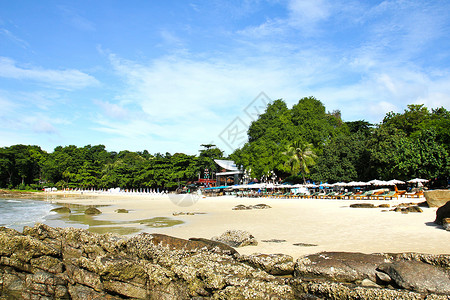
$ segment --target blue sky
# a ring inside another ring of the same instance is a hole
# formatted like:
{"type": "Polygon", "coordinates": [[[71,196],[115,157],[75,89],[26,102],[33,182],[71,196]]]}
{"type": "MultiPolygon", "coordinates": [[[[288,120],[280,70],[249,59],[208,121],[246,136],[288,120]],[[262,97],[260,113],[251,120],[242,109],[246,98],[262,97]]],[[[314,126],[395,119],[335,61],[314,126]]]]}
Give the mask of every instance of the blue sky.
{"type": "Polygon", "coordinates": [[[450,106],[450,1],[351,1],[328,0],[256,1],[82,1],[0,1],[0,146],[19,144],[35,144],[50,152],[58,145],[104,144],[110,152],[122,150],[197,154],[201,144],[214,142],[228,154],[239,144],[229,133],[234,130],[240,131],[253,120],[246,112],[260,100],[261,92],[272,100],[283,98],[290,107],[303,97],[314,96],[323,102],[329,112],[339,108],[345,121],[365,120],[378,124],[388,111],[402,112],[408,104],[424,104],[430,108],[450,106]]]}

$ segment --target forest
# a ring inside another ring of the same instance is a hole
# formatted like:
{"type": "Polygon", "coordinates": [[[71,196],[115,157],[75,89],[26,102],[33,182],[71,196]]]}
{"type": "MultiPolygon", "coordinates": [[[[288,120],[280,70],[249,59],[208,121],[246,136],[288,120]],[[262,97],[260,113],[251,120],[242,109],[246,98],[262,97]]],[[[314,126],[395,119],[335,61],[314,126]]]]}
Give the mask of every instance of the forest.
{"type": "MultiPolygon", "coordinates": [[[[393,179],[406,180],[417,177],[432,179],[435,185],[446,186],[450,175],[450,112],[442,107],[430,110],[423,105],[412,104],[402,113],[389,112],[379,124],[371,124],[364,120],[344,122],[339,111],[327,112],[322,102],[314,97],[304,97],[290,109],[282,99],[276,100],[269,104],[264,112],[247,128],[248,142],[226,158],[234,160],[252,178],[259,180],[275,175],[277,179],[294,183],[310,180],[315,182],[364,181],[375,179],[393,179]]],[[[73,145],[56,147],[50,154],[36,145],[15,145],[0,148],[0,188],[39,189],[43,187],[104,189],[119,187],[124,189],[139,188],[162,188],[172,190],[206,176],[204,170],[217,171],[213,159],[223,158],[223,151],[212,145],[203,145],[198,155],[161,153],[151,154],[146,150],[139,152],[124,151],[116,152],[107,151],[104,145],[78,147],[73,145]]]]}

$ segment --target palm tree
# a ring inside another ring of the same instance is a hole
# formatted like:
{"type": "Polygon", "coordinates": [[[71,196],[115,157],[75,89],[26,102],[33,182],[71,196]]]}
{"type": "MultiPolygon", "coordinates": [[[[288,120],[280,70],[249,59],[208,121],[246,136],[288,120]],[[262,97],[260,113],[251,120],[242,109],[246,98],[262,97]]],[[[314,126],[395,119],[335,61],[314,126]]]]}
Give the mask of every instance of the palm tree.
{"type": "Polygon", "coordinates": [[[294,175],[298,174],[299,171],[302,171],[303,181],[306,184],[305,174],[309,174],[310,172],[308,166],[315,165],[315,159],[317,156],[314,152],[312,148],[312,144],[306,142],[300,141],[294,141],[290,146],[289,144],[287,151],[282,154],[287,155],[288,159],[286,163],[291,169],[291,174],[294,175]]]}

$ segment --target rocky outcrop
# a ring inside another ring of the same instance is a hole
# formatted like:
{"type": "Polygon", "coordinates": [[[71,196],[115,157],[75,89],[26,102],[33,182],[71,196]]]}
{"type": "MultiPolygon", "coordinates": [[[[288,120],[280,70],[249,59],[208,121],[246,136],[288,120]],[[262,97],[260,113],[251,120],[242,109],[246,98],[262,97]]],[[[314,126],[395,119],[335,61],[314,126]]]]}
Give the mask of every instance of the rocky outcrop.
{"type": "Polygon", "coordinates": [[[288,275],[293,274],[294,270],[294,266],[293,257],[288,255],[282,254],[263,254],[258,253],[250,255],[243,255],[238,258],[238,261],[246,263],[256,268],[261,269],[272,275],[288,275]]]}
{"type": "Polygon", "coordinates": [[[232,210],[244,210],[261,209],[268,209],[272,207],[266,204],[262,204],[252,205],[247,206],[242,204],[239,204],[232,208],[232,210]]]}
{"type": "Polygon", "coordinates": [[[350,207],[353,208],[374,208],[375,206],[374,204],[368,203],[354,203],[356,204],[351,204],[350,207]]]}
{"type": "Polygon", "coordinates": [[[420,292],[444,294],[450,295],[450,279],[448,274],[443,270],[439,268],[422,262],[414,261],[397,261],[395,262],[383,264],[377,267],[377,270],[383,272],[388,275],[392,280],[387,283],[392,283],[401,288],[420,292]]]}
{"type": "Polygon", "coordinates": [[[90,207],[86,209],[85,212],[86,215],[96,215],[101,214],[101,211],[98,209],[94,207],[90,207]]]}
{"type": "Polygon", "coordinates": [[[443,225],[443,220],[446,218],[450,218],[450,201],[448,201],[442,206],[437,209],[436,214],[436,218],[434,222],[439,225],[443,225]]]}
{"type": "Polygon", "coordinates": [[[448,190],[432,190],[424,191],[424,195],[429,206],[430,207],[440,207],[442,206],[449,201],[450,201],[450,190],[446,189],[448,190]]]}
{"type": "Polygon", "coordinates": [[[294,299],[293,289],[282,278],[278,278],[262,270],[236,260],[234,256],[211,244],[199,240],[191,241],[161,235],[143,234],[128,239],[112,235],[99,235],[80,229],[68,228],[64,229],[52,228],[41,224],[31,228],[25,228],[23,234],[14,230],[4,228],[0,229],[0,298],[7,297],[14,299],[117,299],[131,298],[136,299],[190,299],[196,297],[220,299],[294,299]]]}
{"type": "Polygon", "coordinates": [[[212,237],[211,239],[214,241],[218,241],[228,245],[232,247],[242,247],[252,245],[257,245],[258,243],[255,237],[248,232],[243,230],[229,230],[224,233],[218,237],[212,237]]]}
{"type": "Polygon", "coordinates": [[[69,207],[57,207],[59,208],[55,208],[51,210],[52,212],[61,213],[71,213],[71,211],[69,207]]]}
{"type": "Polygon", "coordinates": [[[450,218],[444,218],[443,221],[443,228],[448,231],[450,231],[450,218]]]}
{"type": "Polygon", "coordinates": [[[142,234],[127,238],[110,234],[100,235],[80,229],[68,228],[61,229],[39,224],[33,227],[25,227],[23,233],[0,226],[0,299],[302,299],[448,299],[450,260],[449,255],[433,255],[409,253],[393,254],[330,253],[324,252],[299,258],[295,263],[292,257],[282,254],[264,254],[240,255],[233,248],[218,242],[199,238],[186,240],[159,234],[142,234]]]}

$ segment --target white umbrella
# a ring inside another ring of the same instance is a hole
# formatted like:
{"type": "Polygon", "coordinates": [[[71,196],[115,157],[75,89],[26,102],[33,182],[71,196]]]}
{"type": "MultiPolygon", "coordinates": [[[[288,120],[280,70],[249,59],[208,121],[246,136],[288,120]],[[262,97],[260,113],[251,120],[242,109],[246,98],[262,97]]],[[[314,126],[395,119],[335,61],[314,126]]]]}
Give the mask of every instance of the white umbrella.
{"type": "Polygon", "coordinates": [[[266,188],[272,188],[272,189],[276,186],[272,183],[268,183],[266,186],[266,188]]]}
{"type": "Polygon", "coordinates": [[[404,184],[406,183],[404,182],[399,180],[393,179],[391,180],[390,180],[387,182],[391,185],[404,184]]]}
{"type": "Polygon", "coordinates": [[[388,181],[376,180],[377,179],[373,180],[372,180],[367,183],[369,183],[376,186],[390,185],[386,182],[388,181]]]}
{"type": "Polygon", "coordinates": [[[318,187],[314,184],[310,183],[308,184],[306,184],[305,187],[310,188],[314,188],[318,187]]]}
{"type": "Polygon", "coordinates": [[[409,179],[408,183],[424,183],[429,181],[429,180],[417,178],[414,179],[410,180],[409,179]]]}
{"type": "Polygon", "coordinates": [[[301,188],[306,186],[302,184],[301,184],[296,184],[292,186],[295,188],[301,188]]]}
{"type": "Polygon", "coordinates": [[[332,186],[347,186],[347,183],[343,182],[339,182],[332,184],[332,186]]]}
{"type": "Polygon", "coordinates": [[[332,184],[324,183],[322,184],[318,185],[320,186],[325,187],[332,187],[333,185],[332,184]]]}

